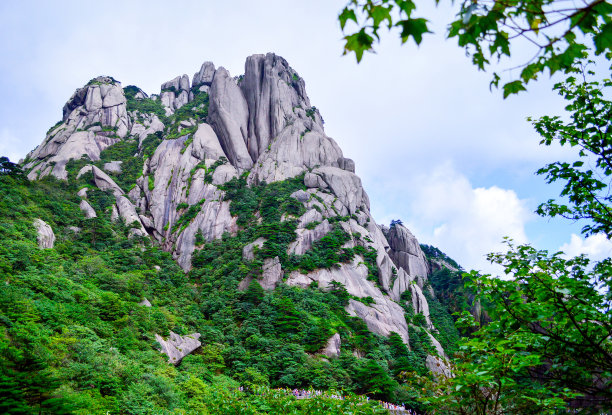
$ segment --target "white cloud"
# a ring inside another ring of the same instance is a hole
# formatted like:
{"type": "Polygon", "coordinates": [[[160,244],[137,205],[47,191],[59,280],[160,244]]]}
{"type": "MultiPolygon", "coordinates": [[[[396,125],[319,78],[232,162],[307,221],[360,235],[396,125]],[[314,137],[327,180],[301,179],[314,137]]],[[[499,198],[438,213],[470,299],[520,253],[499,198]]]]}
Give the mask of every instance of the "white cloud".
{"type": "MultiPolygon", "coordinates": [[[[400,201],[394,201],[393,205],[405,203],[407,212],[400,212],[399,217],[412,218],[405,223],[415,234],[421,243],[427,243],[438,247],[468,269],[476,269],[491,273],[501,273],[501,268],[490,264],[486,259],[486,254],[504,250],[503,237],[508,236],[518,243],[526,243],[528,239],[525,230],[525,223],[534,216],[527,207],[525,200],[521,200],[513,190],[505,189],[495,186],[474,188],[467,178],[448,164],[439,167],[430,172],[415,176],[402,185],[408,190],[400,201]]],[[[392,216],[384,215],[386,220],[392,216]]]]}
{"type": "Polygon", "coordinates": [[[570,242],[562,245],[559,250],[564,252],[567,257],[572,257],[585,254],[591,259],[595,261],[599,261],[612,256],[612,241],[608,240],[604,234],[596,234],[583,239],[583,238],[576,234],[571,234],[570,242]]]}

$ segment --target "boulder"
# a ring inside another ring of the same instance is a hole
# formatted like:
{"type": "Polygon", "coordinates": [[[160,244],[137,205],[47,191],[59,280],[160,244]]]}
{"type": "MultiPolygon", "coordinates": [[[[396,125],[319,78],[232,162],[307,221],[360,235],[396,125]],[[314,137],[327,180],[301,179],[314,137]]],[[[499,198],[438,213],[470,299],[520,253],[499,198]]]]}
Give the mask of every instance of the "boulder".
{"type": "Polygon", "coordinates": [[[198,87],[202,85],[209,86],[212,84],[213,79],[215,72],[215,67],[213,63],[208,61],[203,63],[199,71],[194,74],[192,84],[193,87],[198,87]]]}
{"type": "Polygon", "coordinates": [[[333,358],[339,357],[341,352],[341,338],[339,333],[335,333],[327,342],[325,347],[321,351],[320,353],[328,357],[333,358]]]}
{"type": "Polygon", "coordinates": [[[87,187],[83,187],[85,188],[80,189],[77,193],[78,196],[82,198],[87,198],[87,193],[89,189],[87,187]]]}
{"type": "Polygon", "coordinates": [[[54,247],[55,237],[54,233],[51,227],[47,223],[42,220],[37,218],[33,223],[38,233],[37,240],[39,248],[44,249],[50,249],[54,247]]]}
{"type": "Polygon", "coordinates": [[[121,166],[123,162],[124,161],[112,161],[104,164],[103,168],[105,172],[112,173],[121,173],[121,166]]]}
{"type": "Polygon", "coordinates": [[[310,198],[310,194],[302,190],[298,190],[289,196],[303,203],[307,202],[310,198]]]}
{"type": "Polygon", "coordinates": [[[266,258],[262,267],[262,277],[260,281],[259,280],[260,284],[264,290],[273,290],[277,287],[278,282],[282,280],[283,273],[279,258],[278,256],[274,258],[266,258]]]}
{"type": "Polygon", "coordinates": [[[151,303],[146,298],[142,298],[144,299],[140,302],[138,304],[145,307],[152,307],[151,303]]]}
{"type": "Polygon", "coordinates": [[[390,256],[395,264],[399,268],[403,268],[409,275],[421,277],[421,281],[428,276],[428,270],[427,261],[418,241],[410,231],[404,225],[396,224],[389,228],[387,238],[391,249],[390,256]]]}
{"type": "Polygon", "coordinates": [[[156,341],[161,345],[161,353],[168,355],[168,362],[177,366],[183,358],[201,346],[201,342],[197,339],[201,337],[200,333],[195,333],[184,336],[181,336],[171,331],[168,340],[166,340],[156,333],[155,337],[156,341]]]}
{"type": "Polygon", "coordinates": [[[115,183],[113,179],[101,170],[95,166],[92,166],[92,171],[94,178],[94,183],[99,189],[104,191],[109,190],[117,197],[124,194],[123,190],[115,183]]]}
{"type": "Polygon", "coordinates": [[[85,200],[81,200],[80,205],[79,204],[80,209],[84,214],[87,219],[98,217],[95,211],[91,205],[86,201],[85,200]]]}
{"type": "Polygon", "coordinates": [[[244,246],[242,253],[242,256],[243,260],[250,261],[254,259],[254,247],[257,246],[258,248],[262,248],[264,243],[267,240],[261,236],[254,241],[244,246]]]}

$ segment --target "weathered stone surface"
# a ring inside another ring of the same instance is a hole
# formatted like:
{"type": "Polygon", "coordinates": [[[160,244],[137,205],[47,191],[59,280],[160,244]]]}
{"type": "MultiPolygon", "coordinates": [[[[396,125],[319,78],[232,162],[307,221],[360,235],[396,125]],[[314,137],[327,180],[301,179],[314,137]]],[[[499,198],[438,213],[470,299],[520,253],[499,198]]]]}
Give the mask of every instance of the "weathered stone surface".
{"type": "Polygon", "coordinates": [[[319,286],[324,289],[329,287],[331,281],[336,281],[342,283],[350,294],[360,298],[371,297],[376,301],[369,306],[351,299],[347,308],[349,314],[360,317],[367,325],[370,330],[378,334],[387,336],[392,332],[398,333],[407,344],[408,342],[408,331],[403,309],[377,288],[371,281],[367,280],[368,271],[361,256],[356,256],[351,264],[342,264],[331,269],[322,269],[316,270],[306,275],[296,271],[292,272],[286,282],[289,285],[308,287],[313,281],[317,281],[319,286]]]}
{"type": "Polygon", "coordinates": [[[195,87],[203,85],[210,86],[212,83],[215,72],[215,67],[213,63],[208,61],[203,63],[199,71],[195,73],[193,77],[192,86],[195,87]]]}
{"type": "Polygon", "coordinates": [[[443,377],[447,378],[453,376],[448,364],[444,360],[439,357],[431,355],[428,355],[425,363],[427,368],[437,377],[443,377]]]}
{"type": "Polygon", "coordinates": [[[152,307],[152,305],[147,298],[144,298],[141,302],[137,303],[140,305],[146,307],[152,307]]]}
{"type": "Polygon", "coordinates": [[[263,181],[270,182],[283,180],[293,177],[318,166],[338,166],[337,160],[342,157],[342,153],[336,142],[325,135],[321,129],[308,131],[316,125],[310,118],[305,119],[298,119],[293,123],[285,127],[272,141],[269,149],[261,154],[249,178],[251,182],[258,182],[263,181]]]}
{"type": "Polygon", "coordinates": [[[112,205],[111,216],[111,221],[114,222],[118,220],[119,220],[119,213],[117,208],[115,204],[112,205]]]}
{"type": "Polygon", "coordinates": [[[262,277],[260,281],[259,280],[260,284],[264,290],[272,290],[277,287],[278,282],[282,280],[283,273],[279,258],[275,257],[276,258],[266,258],[262,267],[262,277]]]}
{"type": "Polygon", "coordinates": [[[141,147],[144,140],[149,135],[164,130],[164,124],[158,119],[157,115],[151,114],[142,114],[138,113],[138,116],[132,114],[132,117],[134,120],[130,131],[130,135],[137,137],[139,142],[139,148],[141,147]]]}
{"type": "Polygon", "coordinates": [[[418,276],[424,278],[428,276],[428,268],[426,259],[417,240],[414,236],[407,228],[398,224],[391,227],[388,232],[388,239],[391,250],[390,255],[397,267],[403,268],[406,272],[412,276],[418,276]]]}
{"type": "Polygon", "coordinates": [[[37,240],[39,248],[44,249],[50,249],[54,247],[55,237],[54,233],[51,227],[47,223],[42,220],[37,218],[33,223],[38,233],[37,240]]]}
{"type": "Polygon", "coordinates": [[[310,102],[305,91],[305,83],[289,65],[286,60],[272,53],[264,55],[252,55],[246,59],[244,78],[240,85],[248,106],[248,149],[252,159],[257,160],[266,149],[273,138],[278,136],[290,120],[295,118],[294,108],[310,109],[310,102]]]}
{"type": "Polygon", "coordinates": [[[166,340],[156,333],[155,337],[156,341],[161,345],[161,353],[168,355],[169,363],[171,363],[177,366],[183,358],[201,346],[201,342],[197,339],[201,337],[200,333],[195,333],[184,336],[181,336],[171,331],[168,340],[166,340]]]}
{"type": "Polygon", "coordinates": [[[123,190],[115,183],[113,179],[101,170],[95,166],[92,166],[92,171],[94,179],[94,182],[97,187],[102,190],[109,190],[116,196],[120,196],[124,194],[123,190]]]}
{"type": "Polygon", "coordinates": [[[222,185],[234,178],[238,176],[238,171],[233,166],[229,164],[225,164],[217,167],[213,173],[212,178],[212,184],[217,186],[222,185]]]}
{"type": "Polygon", "coordinates": [[[135,208],[128,198],[122,195],[118,195],[120,196],[116,196],[116,204],[119,215],[123,220],[126,225],[141,231],[135,234],[142,236],[146,236],[147,234],[146,230],[143,225],[138,214],[135,209],[135,208]]]}
{"type": "Polygon", "coordinates": [[[307,202],[310,198],[310,194],[302,190],[298,190],[289,196],[303,203],[307,202]]]}
{"type": "Polygon", "coordinates": [[[239,283],[238,288],[239,291],[243,292],[247,290],[250,284],[253,280],[253,276],[249,275],[248,275],[239,283]]]}
{"type": "Polygon", "coordinates": [[[85,174],[91,172],[93,166],[91,165],[86,165],[80,169],[77,175],[77,179],[78,179],[85,174]]]}
{"type": "Polygon", "coordinates": [[[98,217],[95,211],[91,205],[86,201],[85,200],[81,200],[80,205],[79,204],[80,209],[84,214],[87,219],[98,217]]]}
{"type": "Polygon", "coordinates": [[[325,220],[312,229],[306,229],[304,228],[296,230],[297,238],[289,246],[287,250],[288,254],[303,255],[307,251],[311,249],[313,243],[319,240],[329,233],[332,229],[332,227],[327,220],[325,220]]]}
{"type": "Polygon", "coordinates": [[[112,161],[104,164],[103,168],[105,172],[112,173],[121,173],[121,166],[123,162],[121,161],[112,161]]]}
{"type": "Polygon", "coordinates": [[[253,161],[247,149],[248,120],[249,112],[245,99],[241,90],[225,69],[220,67],[215,73],[210,92],[209,114],[208,119],[210,124],[218,136],[224,151],[231,163],[239,169],[250,169],[253,165],[253,161]]]}
{"type": "Polygon", "coordinates": [[[216,134],[209,124],[203,123],[198,126],[198,130],[194,133],[192,149],[193,156],[199,159],[204,160],[208,159],[217,160],[222,157],[227,157],[216,134]]]}
{"type": "Polygon", "coordinates": [[[51,174],[62,180],[67,179],[66,165],[69,160],[82,158],[83,154],[88,160],[97,161],[102,150],[118,141],[118,139],[109,137],[97,125],[116,128],[116,135],[121,138],[127,134],[129,123],[126,108],[126,103],[121,84],[108,77],[97,77],[91,83],[77,90],[64,106],[62,123],[48,133],[42,144],[28,154],[28,162],[24,167],[29,179],[33,180],[51,174]]]}
{"type": "Polygon", "coordinates": [[[321,350],[321,354],[331,358],[335,358],[340,356],[341,350],[341,339],[339,333],[335,333],[327,342],[325,347],[321,350]]]}
{"type": "Polygon", "coordinates": [[[87,198],[87,193],[89,189],[87,187],[83,187],[85,188],[80,189],[77,193],[78,196],[82,198],[87,198]]]}
{"type": "Polygon", "coordinates": [[[184,74],[162,84],[161,87],[160,100],[166,111],[166,115],[169,115],[190,101],[190,94],[189,77],[185,74],[184,74]]]}
{"type": "Polygon", "coordinates": [[[321,222],[323,221],[323,217],[321,213],[317,210],[315,209],[310,209],[304,214],[299,218],[298,227],[299,228],[304,228],[309,224],[313,222],[321,222]]]}
{"type": "Polygon", "coordinates": [[[367,201],[367,197],[362,187],[360,178],[353,173],[341,169],[336,167],[327,166],[314,169],[312,173],[320,177],[329,187],[337,197],[340,204],[337,208],[340,207],[342,211],[340,215],[354,214],[360,209],[365,209],[369,210],[369,204],[367,201]]]}
{"type": "Polygon", "coordinates": [[[264,243],[267,240],[261,236],[254,241],[244,246],[242,254],[243,259],[247,261],[250,261],[254,259],[254,247],[257,246],[258,248],[262,248],[264,243]]]}

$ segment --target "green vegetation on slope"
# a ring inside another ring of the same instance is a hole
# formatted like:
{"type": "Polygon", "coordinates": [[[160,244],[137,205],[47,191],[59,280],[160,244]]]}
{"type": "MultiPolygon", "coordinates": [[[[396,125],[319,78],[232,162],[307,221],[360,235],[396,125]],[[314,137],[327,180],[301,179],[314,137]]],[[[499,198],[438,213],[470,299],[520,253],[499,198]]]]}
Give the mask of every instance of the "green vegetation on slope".
{"type": "MultiPolygon", "coordinates": [[[[282,215],[300,214],[300,206],[287,196],[301,186],[299,179],[247,188],[235,184],[231,210],[251,212],[243,218],[248,224],[259,210],[263,222],[204,245],[194,256],[194,269],[186,276],[169,255],[143,238],[127,239],[128,229],[121,223],[112,223],[106,210],[112,202],[112,196],[92,189],[87,195],[99,218],[84,220],[76,193],[79,185],[71,178],[67,183],[48,178],[31,183],[13,174],[0,175],[0,239],[0,277],[4,286],[0,293],[0,394],[7,413],[137,413],[278,413],[279,407],[339,414],[357,406],[357,413],[376,413],[366,405],[328,399],[301,402],[268,394],[250,395],[237,391],[237,386],[336,389],[399,402],[416,402],[399,382],[402,371],[423,371],[422,358],[398,344],[397,337],[384,338],[372,334],[361,320],[343,311],[349,296],[341,285],[329,291],[282,286],[271,292],[264,292],[256,281],[264,258],[278,255],[296,235],[294,221],[280,221],[282,215]],[[170,331],[183,335],[199,331],[203,346],[176,367],[169,365],[154,339],[155,333],[167,337],[170,331]],[[54,249],[38,249],[33,219],[41,218],[53,228],[57,238],[54,249]],[[316,355],[335,331],[342,337],[342,356],[327,360],[316,355]],[[242,259],[242,246],[262,235],[269,240],[250,263],[242,259]],[[255,278],[245,293],[237,290],[238,283],[248,276],[255,278]],[[137,304],[145,297],[154,305],[150,308],[137,304]]],[[[337,243],[327,247],[337,253],[337,243]]],[[[322,249],[320,255],[326,258],[329,252],[322,249]]],[[[112,151],[125,151],[121,145],[112,151]]],[[[80,182],[90,180],[86,174],[80,182]]]]}

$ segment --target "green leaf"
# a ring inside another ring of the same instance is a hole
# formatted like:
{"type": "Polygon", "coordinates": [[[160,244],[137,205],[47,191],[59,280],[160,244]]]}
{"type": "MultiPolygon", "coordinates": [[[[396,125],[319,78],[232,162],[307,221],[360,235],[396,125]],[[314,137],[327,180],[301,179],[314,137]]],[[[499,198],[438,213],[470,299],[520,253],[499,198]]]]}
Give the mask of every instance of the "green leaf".
{"type": "Polygon", "coordinates": [[[360,62],[363,56],[363,53],[366,51],[372,50],[373,37],[369,35],[365,32],[365,28],[362,28],[360,31],[351,35],[345,36],[346,43],[345,46],[344,55],[351,51],[355,53],[357,62],[360,62]]]}
{"type": "Polygon", "coordinates": [[[595,48],[596,46],[595,54],[599,55],[607,50],[612,50],[612,22],[608,22],[601,28],[600,32],[595,35],[594,38],[595,48]]]}
{"type": "Polygon", "coordinates": [[[345,7],[338,17],[342,31],[343,31],[347,21],[350,20],[355,21],[353,22],[358,23],[358,21],[354,10],[347,7],[345,7]]]}
{"type": "Polygon", "coordinates": [[[401,34],[402,42],[403,43],[407,42],[410,36],[412,36],[416,44],[420,45],[424,33],[431,33],[427,26],[427,20],[423,18],[418,18],[414,19],[409,19],[400,21],[396,23],[396,26],[400,26],[402,30],[401,34]]]}
{"type": "Polygon", "coordinates": [[[523,84],[523,81],[519,80],[517,80],[512,82],[506,83],[503,87],[503,97],[504,99],[508,97],[508,96],[512,94],[516,94],[521,91],[525,91],[526,89],[523,84]]]}

